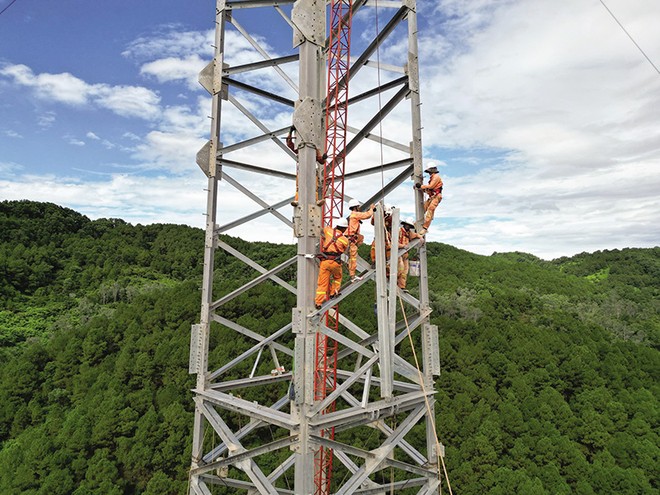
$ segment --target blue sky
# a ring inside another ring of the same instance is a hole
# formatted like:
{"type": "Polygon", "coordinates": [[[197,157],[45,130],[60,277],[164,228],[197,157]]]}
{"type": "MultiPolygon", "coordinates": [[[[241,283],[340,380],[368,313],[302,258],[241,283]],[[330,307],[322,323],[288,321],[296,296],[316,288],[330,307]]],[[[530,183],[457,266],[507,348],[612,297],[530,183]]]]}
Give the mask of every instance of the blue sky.
{"type": "MultiPolygon", "coordinates": [[[[482,254],[518,250],[548,259],[602,249],[657,246],[660,238],[660,76],[598,0],[419,0],[422,117],[425,161],[438,163],[445,183],[445,197],[428,238],[482,254]]],[[[76,0],[57,2],[15,1],[0,17],[0,198],[51,201],[93,217],[120,217],[132,223],[174,222],[204,227],[205,178],[195,163],[195,154],[209,137],[210,97],[195,80],[212,55],[214,1],[123,0],[107,3],[76,0]]],[[[660,3],[656,0],[605,0],[608,7],[655,65],[660,67],[660,3]]],[[[262,40],[273,55],[291,52],[291,34],[276,35],[283,19],[274,11],[267,16],[241,14],[240,23],[262,40]]],[[[292,242],[291,232],[272,222],[257,228],[228,232],[245,238],[292,242]]],[[[223,184],[229,220],[255,209],[255,205],[223,184]]],[[[355,50],[369,41],[375,22],[374,9],[366,9],[356,21],[355,50]]],[[[252,48],[234,31],[230,62],[247,60],[252,48]]],[[[273,184],[263,194],[275,202],[290,194],[289,185],[273,184]]],[[[275,126],[288,125],[286,114],[271,107],[262,116],[275,126]]],[[[407,189],[400,190],[391,199],[407,213],[411,212],[407,189]]],[[[403,50],[396,38],[381,50],[385,62],[403,50]]],[[[357,128],[368,113],[358,107],[351,114],[357,128]]],[[[275,78],[261,82],[286,93],[286,84],[275,78]]],[[[348,184],[347,193],[360,197],[364,183],[348,184]]],[[[372,74],[351,84],[357,92],[372,74]]],[[[384,135],[393,138],[397,115],[384,135]]],[[[245,130],[237,124],[231,131],[239,139],[245,130]]],[[[360,161],[377,163],[375,156],[359,155],[360,161]]],[[[0,0],[1,11],[11,0],[0,0]]],[[[281,213],[291,216],[288,205],[281,213]]]]}

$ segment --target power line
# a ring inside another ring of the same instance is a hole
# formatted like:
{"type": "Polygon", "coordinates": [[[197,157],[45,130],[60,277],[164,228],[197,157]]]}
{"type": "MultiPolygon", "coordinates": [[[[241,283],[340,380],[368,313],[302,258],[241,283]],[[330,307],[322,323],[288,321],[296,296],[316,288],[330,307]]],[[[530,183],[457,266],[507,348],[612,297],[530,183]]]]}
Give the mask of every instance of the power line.
{"type": "Polygon", "coordinates": [[[0,15],[1,15],[10,7],[16,2],[16,0],[12,0],[5,8],[0,11],[0,15]]]}
{"type": "Polygon", "coordinates": [[[644,51],[633,38],[621,23],[607,6],[603,0],[599,1],[626,34],[643,55],[656,71],[660,75],[660,70],[651,60],[644,51]]]}

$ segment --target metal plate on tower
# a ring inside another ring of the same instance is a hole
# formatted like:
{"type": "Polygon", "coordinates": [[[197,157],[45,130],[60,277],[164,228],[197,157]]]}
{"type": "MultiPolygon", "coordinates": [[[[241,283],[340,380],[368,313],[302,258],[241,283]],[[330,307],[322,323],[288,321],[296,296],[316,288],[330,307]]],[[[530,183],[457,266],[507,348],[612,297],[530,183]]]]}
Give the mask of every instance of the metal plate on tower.
{"type": "Polygon", "coordinates": [[[195,374],[199,373],[199,369],[202,357],[203,350],[202,341],[202,324],[193,324],[191,328],[190,355],[189,360],[189,374],[195,374]]]}

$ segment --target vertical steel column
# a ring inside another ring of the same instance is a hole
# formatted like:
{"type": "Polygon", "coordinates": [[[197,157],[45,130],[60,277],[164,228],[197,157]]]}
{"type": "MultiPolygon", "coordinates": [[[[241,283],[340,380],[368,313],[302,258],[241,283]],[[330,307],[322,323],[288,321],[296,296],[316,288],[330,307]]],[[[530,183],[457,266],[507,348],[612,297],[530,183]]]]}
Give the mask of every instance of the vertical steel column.
{"type": "MultiPolygon", "coordinates": [[[[418,30],[416,4],[408,13],[408,59],[407,70],[409,81],[413,139],[411,146],[411,152],[414,164],[413,181],[418,182],[423,182],[422,143],[421,131],[422,127],[419,79],[418,44],[417,36],[418,30]]],[[[438,358],[432,353],[437,352],[437,347],[431,345],[432,339],[437,338],[437,334],[430,324],[430,318],[428,315],[422,327],[422,361],[425,386],[427,390],[433,389],[434,385],[432,363],[438,358]]],[[[428,267],[426,243],[419,248],[420,270],[419,298],[421,311],[426,311],[430,304],[428,288],[428,267]]],[[[437,451],[435,424],[434,420],[435,414],[434,401],[430,401],[430,411],[426,418],[426,433],[427,455],[430,464],[437,469],[437,451]]],[[[424,196],[420,189],[415,189],[416,225],[420,226],[424,217],[424,196]]]]}
{"type": "Polygon", "coordinates": [[[376,298],[376,303],[378,326],[378,344],[381,394],[381,398],[391,398],[393,394],[392,372],[393,366],[393,342],[390,338],[389,303],[387,295],[387,263],[390,262],[390,277],[392,271],[391,260],[387,260],[386,243],[387,230],[384,221],[383,202],[376,206],[374,227],[375,231],[376,298]]]}
{"type": "Polygon", "coordinates": [[[298,175],[299,203],[295,213],[300,219],[300,231],[295,233],[298,239],[297,286],[297,298],[296,307],[293,311],[293,330],[296,336],[294,350],[295,366],[293,373],[296,396],[291,405],[291,415],[299,424],[296,432],[301,440],[295,450],[295,474],[294,479],[295,493],[307,495],[314,493],[314,457],[315,449],[310,443],[311,432],[308,414],[314,404],[314,378],[316,325],[308,316],[314,305],[313,298],[318,270],[313,260],[307,256],[315,253],[321,225],[321,212],[317,202],[317,188],[316,150],[322,148],[323,132],[321,82],[321,69],[326,67],[322,49],[325,39],[325,2],[318,0],[297,0],[292,11],[292,20],[296,28],[294,32],[294,45],[299,45],[299,96],[293,116],[294,124],[298,132],[298,175]]]}
{"type": "MultiPolygon", "coordinates": [[[[391,208],[391,221],[390,242],[391,246],[390,251],[390,268],[388,294],[388,321],[386,337],[386,341],[380,343],[381,347],[385,346],[389,348],[388,353],[393,357],[395,353],[396,320],[398,296],[397,286],[398,264],[399,258],[398,241],[400,221],[400,212],[398,208],[391,208]]],[[[393,370],[390,370],[387,376],[382,377],[388,382],[393,383],[393,370]]]]}
{"type": "MultiPolygon", "coordinates": [[[[214,59],[200,74],[200,82],[212,95],[212,103],[210,140],[197,157],[197,161],[208,177],[207,186],[206,228],[205,233],[204,260],[200,317],[200,324],[193,326],[191,337],[191,358],[190,372],[197,374],[196,391],[206,390],[208,383],[208,356],[210,332],[214,258],[216,244],[214,231],[216,226],[217,208],[218,182],[221,176],[221,170],[217,165],[217,153],[222,146],[220,139],[222,99],[222,82],[220,72],[223,64],[224,48],[225,0],[217,0],[215,22],[217,27],[215,31],[215,45],[214,59]]],[[[192,458],[191,467],[198,467],[203,455],[204,423],[203,414],[197,404],[194,415],[192,458]]],[[[195,493],[197,479],[192,479],[190,493],[195,493]]]]}

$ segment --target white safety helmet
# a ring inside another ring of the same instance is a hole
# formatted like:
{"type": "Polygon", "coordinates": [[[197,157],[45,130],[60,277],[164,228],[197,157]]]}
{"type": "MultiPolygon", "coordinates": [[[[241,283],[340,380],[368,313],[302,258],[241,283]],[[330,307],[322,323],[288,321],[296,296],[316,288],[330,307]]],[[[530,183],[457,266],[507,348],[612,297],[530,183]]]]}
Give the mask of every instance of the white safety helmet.
{"type": "Polygon", "coordinates": [[[348,228],[348,222],[345,218],[341,218],[339,219],[338,219],[335,225],[336,228],[348,228]]]}
{"type": "Polygon", "coordinates": [[[414,226],[415,224],[415,220],[411,217],[406,217],[402,222],[402,223],[407,224],[411,226],[414,226]]]}
{"type": "Polygon", "coordinates": [[[356,207],[360,207],[361,205],[360,201],[359,201],[356,199],[351,199],[348,204],[349,209],[352,209],[356,207]]]}
{"type": "Polygon", "coordinates": [[[388,205],[384,205],[383,210],[384,214],[387,215],[391,215],[393,207],[388,205]]]}

